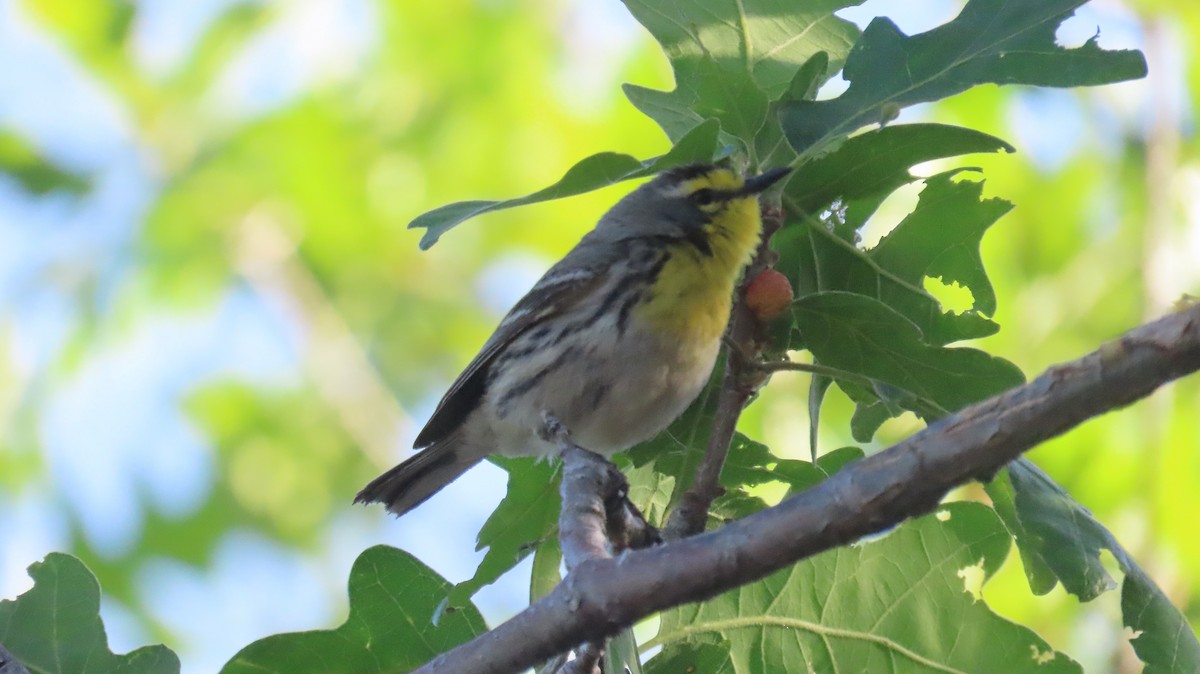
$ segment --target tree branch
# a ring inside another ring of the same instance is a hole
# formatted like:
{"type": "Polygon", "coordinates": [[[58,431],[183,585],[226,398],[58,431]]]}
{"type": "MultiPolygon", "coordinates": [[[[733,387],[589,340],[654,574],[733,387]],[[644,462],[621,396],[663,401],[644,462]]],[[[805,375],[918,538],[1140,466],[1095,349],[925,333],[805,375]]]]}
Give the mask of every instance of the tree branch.
{"type": "MultiPolygon", "coordinates": [[[[628,499],[628,481],[622,472],[611,462],[571,441],[569,431],[553,416],[545,414],[543,428],[539,430],[542,437],[557,444],[563,464],[563,475],[560,487],[562,503],[559,518],[559,540],[568,572],[591,560],[609,559],[616,553],[661,542],[656,531],[628,499]]],[[[569,661],[564,655],[556,658],[543,670],[563,674],[592,674],[600,671],[599,664],[605,653],[604,639],[587,641],[575,648],[575,657],[569,661]]]]}
{"type": "Polygon", "coordinates": [[[1200,306],[1195,306],[1134,330],[1081,359],[1051,368],[1034,381],[948,416],[889,449],[848,466],[820,484],[777,505],[715,531],[606,559],[585,561],[575,568],[554,591],[499,627],[434,659],[416,672],[472,672],[478,674],[512,674],[585,641],[603,638],[647,615],[688,602],[700,600],[753,581],[804,558],[892,526],[905,519],[932,510],[949,489],[973,479],[987,479],[1026,450],[1086,420],[1149,395],[1157,387],[1200,368],[1200,306]]]}

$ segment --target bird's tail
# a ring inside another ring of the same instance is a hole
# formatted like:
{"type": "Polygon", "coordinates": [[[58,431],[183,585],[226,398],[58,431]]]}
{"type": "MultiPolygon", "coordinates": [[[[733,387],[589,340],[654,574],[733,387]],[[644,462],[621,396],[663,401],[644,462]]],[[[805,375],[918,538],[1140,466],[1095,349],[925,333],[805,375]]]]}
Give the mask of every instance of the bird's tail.
{"type": "Polygon", "coordinates": [[[379,476],[362,489],[355,498],[355,503],[384,503],[393,514],[401,515],[416,507],[480,461],[482,457],[466,452],[457,438],[447,438],[425,449],[379,476]]]}

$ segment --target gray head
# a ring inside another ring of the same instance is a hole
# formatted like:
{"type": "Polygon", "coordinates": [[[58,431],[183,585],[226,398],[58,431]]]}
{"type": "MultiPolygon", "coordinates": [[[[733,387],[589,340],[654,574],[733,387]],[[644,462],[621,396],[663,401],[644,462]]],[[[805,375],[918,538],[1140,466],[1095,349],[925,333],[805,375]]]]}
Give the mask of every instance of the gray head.
{"type": "Polygon", "coordinates": [[[631,238],[653,237],[676,238],[692,238],[707,223],[715,219],[732,204],[747,199],[756,199],[757,195],[788,174],[789,168],[774,169],[746,180],[728,167],[710,164],[693,164],[667,170],[626,196],[606,214],[588,238],[610,241],[631,238]]]}

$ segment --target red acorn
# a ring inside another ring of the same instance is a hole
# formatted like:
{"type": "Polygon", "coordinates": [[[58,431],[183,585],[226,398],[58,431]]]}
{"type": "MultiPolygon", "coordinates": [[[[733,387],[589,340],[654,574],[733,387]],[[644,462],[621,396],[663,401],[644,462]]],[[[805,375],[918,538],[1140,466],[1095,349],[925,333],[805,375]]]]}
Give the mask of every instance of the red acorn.
{"type": "Polygon", "coordinates": [[[768,322],[780,316],[790,305],[793,299],[793,290],[787,278],[779,272],[773,269],[767,268],[758,273],[747,286],[745,292],[746,305],[755,316],[762,322],[768,322]]]}

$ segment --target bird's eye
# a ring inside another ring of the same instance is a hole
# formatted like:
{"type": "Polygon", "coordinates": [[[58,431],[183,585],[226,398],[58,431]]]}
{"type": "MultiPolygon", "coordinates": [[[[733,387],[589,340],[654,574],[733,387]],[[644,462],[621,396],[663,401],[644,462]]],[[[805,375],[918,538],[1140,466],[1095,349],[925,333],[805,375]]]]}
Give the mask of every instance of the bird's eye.
{"type": "Polygon", "coordinates": [[[702,188],[692,193],[691,198],[697,205],[705,205],[713,203],[716,199],[716,196],[712,189],[702,188]]]}

